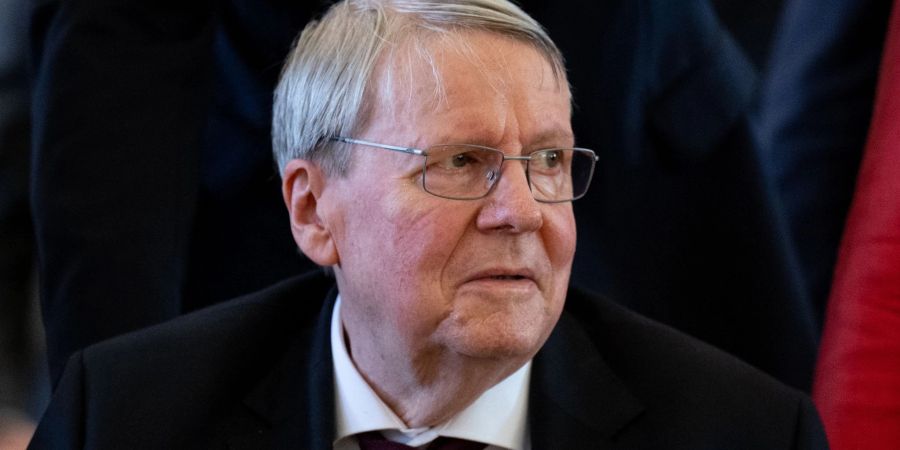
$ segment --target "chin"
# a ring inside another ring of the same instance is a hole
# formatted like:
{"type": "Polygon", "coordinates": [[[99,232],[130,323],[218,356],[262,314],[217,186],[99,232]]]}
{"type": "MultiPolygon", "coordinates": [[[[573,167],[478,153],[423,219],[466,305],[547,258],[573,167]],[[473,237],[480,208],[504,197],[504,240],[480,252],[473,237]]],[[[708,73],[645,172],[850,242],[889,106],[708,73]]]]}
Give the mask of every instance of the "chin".
{"type": "Polygon", "coordinates": [[[522,299],[510,301],[508,297],[502,297],[502,301],[490,296],[476,295],[464,295],[456,300],[454,310],[441,324],[437,332],[446,347],[457,353],[474,358],[501,359],[530,359],[544,343],[557,322],[561,308],[552,308],[542,295],[532,294],[522,299]]]}
{"type": "Polygon", "coordinates": [[[543,326],[539,327],[519,326],[511,323],[499,324],[486,321],[471,329],[458,330],[447,345],[457,353],[478,359],[507,360],[521,359],[523,363],[532,357],[541,347],[549,335],[552,327],[543,326]]]}

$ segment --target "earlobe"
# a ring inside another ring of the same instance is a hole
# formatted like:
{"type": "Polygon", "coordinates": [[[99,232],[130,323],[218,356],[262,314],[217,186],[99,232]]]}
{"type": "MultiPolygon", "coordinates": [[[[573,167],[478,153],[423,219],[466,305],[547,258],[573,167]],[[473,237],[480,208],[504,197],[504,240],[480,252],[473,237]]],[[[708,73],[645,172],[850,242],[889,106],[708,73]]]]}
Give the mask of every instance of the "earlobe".
{"type": "Polygon", "coordinates": [[[296,243],[302,252],[315,263],[322,266],[333,266],[339,263],[336,247],[329,228],[327,217],[323,217],[326,211],[327,201],[324,197],[327,179],[321,169],[313,162],[305,160],[296,159],[290,161],[285,167],[282,180],[282,188],[283,198],[289,213],[292,234],[296,243]]]}

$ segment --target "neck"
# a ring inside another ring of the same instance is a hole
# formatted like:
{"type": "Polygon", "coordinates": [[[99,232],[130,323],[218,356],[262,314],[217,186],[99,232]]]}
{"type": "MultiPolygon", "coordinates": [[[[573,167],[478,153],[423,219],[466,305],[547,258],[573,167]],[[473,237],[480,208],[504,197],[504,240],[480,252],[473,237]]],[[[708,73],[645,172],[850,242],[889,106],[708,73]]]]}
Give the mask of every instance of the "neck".
{"type": "Polygon", "coordinates": [[[430,427],[443,423],[461,412],[485,392],[520,368],[525,361],[485,360],[458,355],[449,355],[446,351],[434,350],[411,360],[403,355],[395,358],[390,355],[380,354],[355,343],[347,337],[347,348],[356,367],[366,381],[378,395],[409,428],[430,427]]]}

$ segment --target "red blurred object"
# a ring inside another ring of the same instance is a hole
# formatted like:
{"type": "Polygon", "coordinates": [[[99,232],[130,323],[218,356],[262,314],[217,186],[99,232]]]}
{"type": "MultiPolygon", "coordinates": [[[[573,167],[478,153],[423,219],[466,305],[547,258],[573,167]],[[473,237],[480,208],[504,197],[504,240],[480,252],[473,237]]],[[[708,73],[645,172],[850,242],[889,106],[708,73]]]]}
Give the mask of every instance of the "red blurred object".
{"type": "Polygon", "coordinates": [[[874,112],[856,190],[843,237],[828,307],[815,378],[813,396],[822,416],[832,449],[900,449],[900,0],[895,0],[883,56],[874,112]]]}

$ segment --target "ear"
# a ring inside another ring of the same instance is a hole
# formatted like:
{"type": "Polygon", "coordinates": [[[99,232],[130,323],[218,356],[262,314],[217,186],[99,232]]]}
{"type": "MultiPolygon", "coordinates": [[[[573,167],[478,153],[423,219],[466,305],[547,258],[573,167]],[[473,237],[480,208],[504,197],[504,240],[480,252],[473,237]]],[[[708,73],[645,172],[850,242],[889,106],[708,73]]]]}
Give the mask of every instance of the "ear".
{"type": "Polygon", "coordinates": [[[321,266],[332,266],[338,264],[339,259],[336,247],[326,220],[322,217],[325,210],[321,202],[327,180],[324,174],[317,164],[307,160],[293,159],[285,167],[282,179],[282,190],[284,201],[289,213],[292,234],[296,243],[304,254],[317,264],[321,266]]]}

